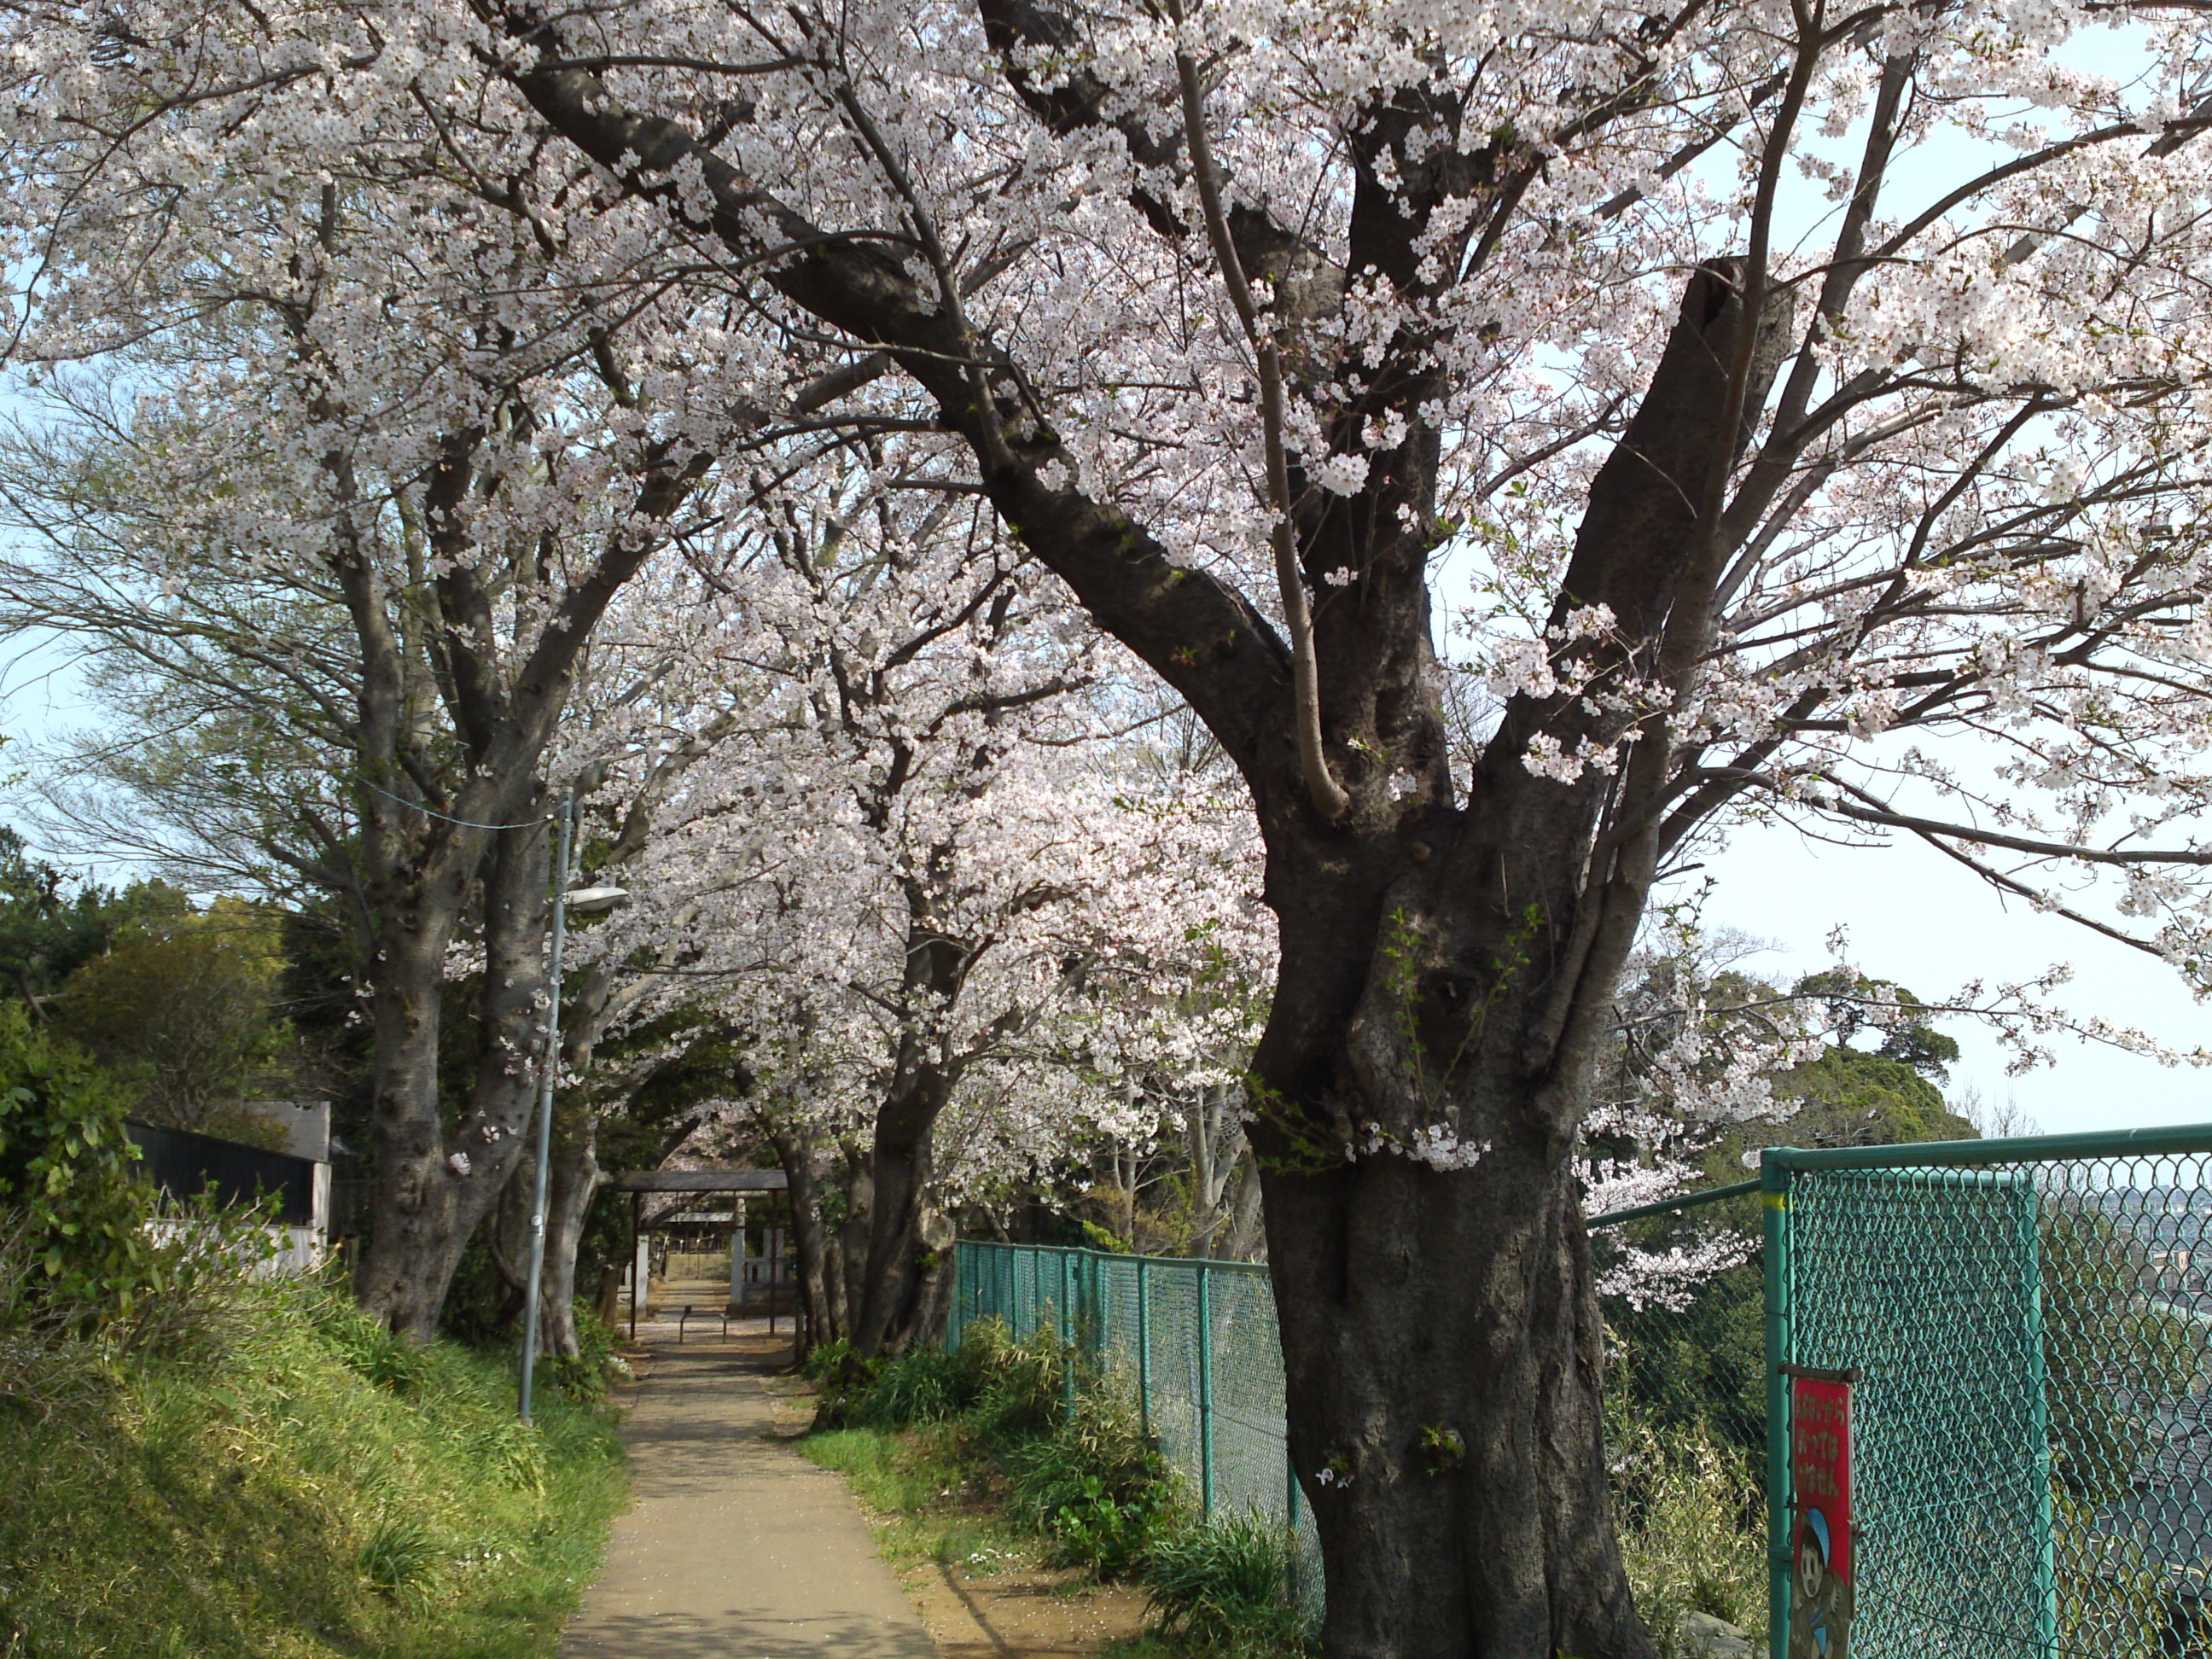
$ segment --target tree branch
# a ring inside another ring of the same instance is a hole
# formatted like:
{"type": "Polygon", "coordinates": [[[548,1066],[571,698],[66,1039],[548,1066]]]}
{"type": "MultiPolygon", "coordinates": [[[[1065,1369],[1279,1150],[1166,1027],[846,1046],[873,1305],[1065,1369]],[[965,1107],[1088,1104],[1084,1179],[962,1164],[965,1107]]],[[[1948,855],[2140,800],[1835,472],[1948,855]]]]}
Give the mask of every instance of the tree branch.
{"type": "MultiPolygon", "coordinates": [[[[714,236],[741,260],[759,259],[763,228],[783,239],[782,257],[761,265],[765,280],[793,304],[867,346],[884,349],[936,400],[949,428],[963,436],[978,461],[985,489],[1012,532],[1075,590],[1096,619],[1175,686],[1213,729],[1264,803],[1277,801],[1297,776],[1289,703],[1290,661],[1282,641],[1248,599],[1209,573],[1176,564],[1154,535],[1121,510],[1061,482],[1076,469],[1054,435],[1042,429],[1012,443],[996,441],[1000,413],[976,410],[963,367],[981,359],[994,385],[1015,392],[1012,376],[988,339],[963,343],[935,304],[918,294],[902,262],[866,240],[829,236],[670,121],[627,111],[600,82],[581,71],[502,64],[501,70],[553,130],[619,176],[631,194],[660,202],[684,223],[714,236]],[[694,162],[711,209],[706,223],[695,221],[669,174],[694,162]]],[[[487,20],[518,36],[538,33],[535,20],[489,11],[487,20]]]]}
{"type": "Polygon", "coordinates": [[[1261,403],[1262,435],[1272,522],[1270,531],[1279,596],[1290,637],[1295,726],[1301,772],[1314,807],[1325,819],[1335,820],[1349,807],[1350,797],[1331,775],[1323,747],[1313,627],[1304,585],[1291,514],[1280,357],[1272,327],[1262,322],[1229,229],[1205,125],[1203,98],[1197,65],[1188,52],[1177,51],[1176,60],[1182,98],[1186,138],[1194,163],[1207,234],[1223,282],[1255,355],[1261,403]]]}

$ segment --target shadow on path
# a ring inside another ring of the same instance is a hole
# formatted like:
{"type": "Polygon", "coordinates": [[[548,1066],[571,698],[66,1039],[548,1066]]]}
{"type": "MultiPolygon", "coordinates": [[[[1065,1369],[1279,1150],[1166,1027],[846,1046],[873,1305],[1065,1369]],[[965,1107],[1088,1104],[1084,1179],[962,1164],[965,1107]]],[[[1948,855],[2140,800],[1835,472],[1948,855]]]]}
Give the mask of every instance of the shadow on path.
{"type": "Polygon", "coordinates": [[[593,1622],[591,1647],[574,1645],[580,1626],[565,1640],[561,1654],[622,1655],[627,1659],[909,1659],[920,1654],[934,1659],[938,1650],[925,1633],[890,1631],[874,1619],[830,1618],[794,1621],[763,1614],[756,1610],[735,1607],[696,1619],[669,1614],[614,1616],[593,1622]]]}

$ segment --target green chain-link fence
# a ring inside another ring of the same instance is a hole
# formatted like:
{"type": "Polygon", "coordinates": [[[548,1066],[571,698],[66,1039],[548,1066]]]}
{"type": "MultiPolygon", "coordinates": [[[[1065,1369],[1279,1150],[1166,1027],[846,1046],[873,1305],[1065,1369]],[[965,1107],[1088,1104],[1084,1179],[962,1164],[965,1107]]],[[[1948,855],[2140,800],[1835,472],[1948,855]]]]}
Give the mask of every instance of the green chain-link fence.
{"type": "MultiPolygon", "coordinates": [[[[1771,1653],[1785,1659],[1792,1608],[1790,1375],[1808,1371],[1852,1378],[1854,1596],[1849,1651],[1856,1659],[2212,1659],[2212,1127],[2187,1130],[1765,1153],[1759,1180],[1593,1221],[1601,1269],[1629,1244],[1662,1251],[1686,1229],[1758,1239],[1747,1259],[1683,1294],[1607,1297],[1609,1445],[1622,1534],[1648,1584],[1674,1573],[1663,1618],[1763,1581],[1771,1653]]],[[[1209,1514],[1251,1512],[1296,1528],[1303,1543],[1302,1592],[1319,1596],[1318,1550],[1284,1449],[1282,1366],[1266,1270],[1245,1265],[962,1242],[951,1340],[972,1319],[998,1316],[1019,1337],[1046,1326],[1085,1347],[1136,1392],[1164,1455],[1209,1514]]]]}
{"type": "MultiPolygon", "coordinates": [[[[1851,1376],[1854,1652],[1861,1659],[2168,1659],[2212,1653],[2212,1130],[2198,1129],[1771,1153],[1765,1159],[1766,1309],[1772,1355],[1770,1413],[1780,1422],[1793,1372],[1851,1376]]],[[[1778,1431],[1769,1444],[1771,1604],[1778,1656],[1803,1582],[1793,1571],[1790,1439],[1778,1431]]]]}
{"type": "Polygon", "coordinates": [[[1272,1290],[1264,1267],[1188,1258],[1149,1257],[1049,1247],[1016,1246],[961,1240],[947,1342],[957,1344],[968,1322],[996,1316],[1018,1340],[1044,1328],[1095,1357],[1118,1386],[1132,1390],[1169,1466],[1186,1485],[1207,1517],[1249,1513],[1294,1529],[1299,1540],[1299,1590],[1317,1607],[1320,1582],[1318,1540],[1291,1470],[1285,1443],[1283,1370],[1272,1290]]]}
{"type": "MultiPolygon", "coordinates": [[[[1252,1514],[1296,1531],[1299,1592],[1317,1614],[1322,1582],[1318,1540],[1290,1466],[1285,1443],[1283,1372],[1272,1291],[1265,1267],[1247,1264],[961,1240],[947,1342],[956,1346],[969,1322],[997,1317],[1018,1340],[1042,1328],[1080,1346],[1138,1401],[1164,1458],[1207,1516],[1252,1514]]],[[[1715,1475],[1711,1450],[1723,1465],[1725,1522],[1745,1554],[1740,1574],[1763,1585],[1756,1489],[1765,1448],[1757,1267],[1736,1267],[1686,1301],[1607,1299],[1620,1502],[1657,1533],[1680,1519],[1663,1507],[1674,1481],[1715,1475]]],[[[1755,1230],[1758,1202],[1752,1198],[1739,1222],[1755,1230]]]]}

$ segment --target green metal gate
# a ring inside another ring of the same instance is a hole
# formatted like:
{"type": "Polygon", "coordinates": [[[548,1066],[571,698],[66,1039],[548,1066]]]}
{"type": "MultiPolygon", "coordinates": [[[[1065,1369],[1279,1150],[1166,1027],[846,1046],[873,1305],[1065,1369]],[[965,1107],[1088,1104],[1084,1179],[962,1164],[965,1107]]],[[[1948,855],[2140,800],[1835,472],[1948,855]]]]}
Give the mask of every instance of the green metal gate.
{"type": "Polygon", "coordinates": [[[1855,1659],[2166,1659],[2212,1653],[2205,1608],[2212,1552],[2212,1130],[2194,1129],[1765,1153],[1762,1166],[1769,1373],[1768,1460],[1771,1653],[1785,1659],[1792,1607],[1790,1377],[1807,1370],[1852,1376],[1855,1606],[1850,1646],[1855,1659]]]}

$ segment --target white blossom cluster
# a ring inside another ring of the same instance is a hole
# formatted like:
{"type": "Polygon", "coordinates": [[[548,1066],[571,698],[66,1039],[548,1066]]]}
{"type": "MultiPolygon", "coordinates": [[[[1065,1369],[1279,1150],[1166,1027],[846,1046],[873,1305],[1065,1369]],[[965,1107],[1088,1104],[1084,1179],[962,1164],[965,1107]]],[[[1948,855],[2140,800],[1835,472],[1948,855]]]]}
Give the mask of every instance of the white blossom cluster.
{"type": "MultiPolygon", "coordinates": [[[[1269,953],[1246,823],[1212,795],[1092,763],[1115,743],[1096,689],[1129,675],[980,508],[986,478],[915,380],[808,286],[824,247],[868,249],[871,276],[975,346],[959,367],[1004,392],[1001,471],[1039,453],[1037,488],[1102,502],[1269,616],[1306,591],[1322,635],[1372,601],[1370,572],[1335,559],[1279,587],[1269,542],[1284,514],[1395,515],[1467,593],[1465,670],[1528,736],[1513,761],[1548,790],[1638,787],[1677,857],[1743,812],[1855,836],[1921,836],[2005,890],[2121,936],[2212,983],[2212,256],[2202,33],[2190,15],[2090,0],[1948,0],[1832,30],[1775,0],[1654,14],[1607,0],[1243,0],[1085,14],[1073,45],[995,45],[969,0],[507,9],[454,0],[271,0],[246,8],[29,0],[0,16],[6,362],[50,386],[98,359],[175,512],[147,530],[142,574],[161,591],[279,572],[343,605],[359,572],[420,587],[473,571],[486,595],[471,623],[524,681],[591,548],[662,547],[585,675],[589,728],[566,751],[605,813],[636,811],[633,910],[595,930],[596,946],[667,980],[659,1003],[709,993],[744,1030],[809,1034],[762,1069],[835,1116],[933,1066],[980,1079],[1049,1054],[1051,1088],[996,1091],[980,1171],[1041,1156],[1071,1115],[1103,1123],[1133,1067],[1216,1077],[1247,1038],[1256,999],[1189,1000],[1211,951],[1257,973],[1269,953]],[[1701,265],[1744,258],[1793,304],[1690,550],[1718,556],[1709,628],[1668,653],[1568,587],[1582,519],[1701,265]],[[1254,278],[1290,383],[1279,418],[1295,501],[1273,504],[1255,339],[1202,235],[1205,204],[1184,167],[1182,60],[1206,66],[1196,101],[1233,210],[1288,228],[1297,251],[1254,278]],[[728,167],[586,161],[520,89],[548,58],[597,78],[594,105],[678,122],[728,167]],[[1348,270],[1352,226],[1429,203],[1403,263],[1348,270]],[[1437,456],[1437,500],[1417,509],[1377,483],[1411,444],[1437,456]],[[672,515],[640,511],[645,485],[695,463],[712,468],[672,515]],[[1090,118],[1053,125],[1034,106],[1078,83],[1090,118]],[[459,443],[477,483],[439,496],[459,443]],[[2106,878],[2086,897],[2056,873],[2087,865],[2106,878]],[[1383,143],[1370,115],[1426,111],[1383,143]],[[1381,381],[1426,389],[1376,416],[1381,381]]],[[[1739,1121],[1764,1109],[1761,1062],[1685,1034],[1649,1073],[1681,1121],[1739,1121]]],[[[1967,994],[2027,1054],[2066,1018],[2027,982],[1967,994]]],[[[1455,1169],[1480,1152],[1409,1099],[1371,1137],[1455,1169]]],[[[1377,812],[1428,810],[1412,757],[1364,756],[1377,812]]],[[[272,672],[294,672],[313,640],[271,617],[272,672]]]]}
{"type": "Polygon", "coordinates": [[[929,445],[883,450],[867,471],[826,459],[812,483],[812,515],[649,577],[631,604],[637,620],[598,678],[611,690],[653,677],[646,693],[598,698],[563,763],[600,777],[598,799],[631,814],[635,851],[621,867],[633,902],[580,941],[586,957],[635,975],[623,1019],[641,1027],[674,1011],[710,1014],[739,1035],[751,1092],[722,1103],[726,1115],[763,1113],[828,1144],[863,1141],[884,1103],[917,1089],[943,1115],[936,1128],[935,1197],[946,1204],[1033,1175],[1091,1139],[1147,1136],[1157,1121],[1133,1106],[1127,1079],[1182,1089],[1242,1077],[1273,961],[1273,919],[1257,901],[1256,846],[1248,816],[1206,782],[1160,763],[1146,735],[1121,729],[1132,667],[1073,613],[1057,586],[1010,559],[987,519],[909,484],[933,465],[929,445]]]}

